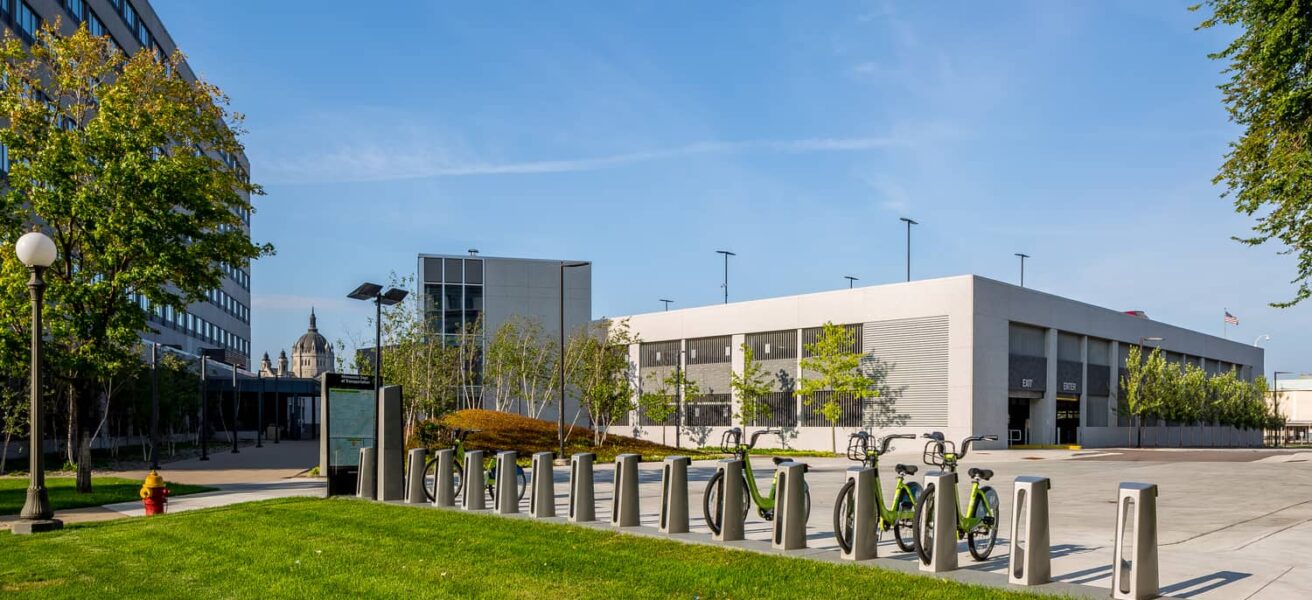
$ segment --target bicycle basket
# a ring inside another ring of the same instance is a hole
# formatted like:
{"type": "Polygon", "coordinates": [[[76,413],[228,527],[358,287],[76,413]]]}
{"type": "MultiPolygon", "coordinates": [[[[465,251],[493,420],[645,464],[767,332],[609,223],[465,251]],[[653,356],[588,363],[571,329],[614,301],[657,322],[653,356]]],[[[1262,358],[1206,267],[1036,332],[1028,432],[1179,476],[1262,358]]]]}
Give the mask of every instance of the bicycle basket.
{"type": "Polygon", "coordinates": [[[846,454],[848,459],[852,461],[861,462],[865,461],[868,452],[869,444],[869,436],[859,434],[861,433],[857,433],[850,436],[846,454]]]}
{"type": "Polygon", "coordinates": [[[724,432],[721,439],[721,447],[723,452],[727,454],[736,452],[740,441],[740,434],[736,429],[731,429],[724,432]]]}
{"type": "Polygon", "coordinates": [[[949,441],[932,440],[927,442],[923,450],[922,459],[925,464],[931,465],[943,468],[947,466],[947,459],[946,454],[951,454],[955,455],[956,451],[954,442],[949,441]]]}

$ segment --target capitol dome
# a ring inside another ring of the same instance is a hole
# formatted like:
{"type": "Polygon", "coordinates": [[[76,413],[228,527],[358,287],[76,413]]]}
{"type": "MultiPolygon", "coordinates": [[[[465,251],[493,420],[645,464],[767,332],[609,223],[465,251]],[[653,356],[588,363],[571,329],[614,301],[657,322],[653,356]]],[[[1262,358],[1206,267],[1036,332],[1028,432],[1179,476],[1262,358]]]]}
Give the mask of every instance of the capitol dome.
{"type": "Polygon", "coordinates": [[[312,378],[333,368],[334,353],[331,345],[325,337],[318,332],[316,316],[312,308],[309,319],[309,329],[292,345],[292,359],[291,370],[294,376],[299,377],[312,378]]]}

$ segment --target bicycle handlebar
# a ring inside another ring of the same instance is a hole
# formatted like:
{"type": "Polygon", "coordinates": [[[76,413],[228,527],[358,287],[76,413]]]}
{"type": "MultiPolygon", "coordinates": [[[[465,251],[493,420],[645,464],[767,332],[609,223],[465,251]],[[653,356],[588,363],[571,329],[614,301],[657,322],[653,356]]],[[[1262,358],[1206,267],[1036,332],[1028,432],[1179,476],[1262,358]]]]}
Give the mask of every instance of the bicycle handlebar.
{"type": "Polygon", "coordinates": [[[764,434],[778,434],[782,435],[782,430],[776,430],[767,429],[763,430],[758,430],[751,435],[749,444],[746,445],[748,449],[754,448],[757,443],[760,436],[764,434]]]}
{"type": "Polygon", "coordinates": [[[968,452],[969,449],[972,444],[977,441],[996,441],[999,437],[996,435],[984,435],[982,436],[971,436],[966,438],[962,441],[960,454],[959,454],[958,458],[964,458],[968,452]]]}
{"type": "Polygon", "coordinates": [[[917,437],[913,434],[896,434],[894,435],[889,435],[882,438],[880,442],[879,453],[881,455],[888,453],[891,442],[896,439],[908,439],[913,440],[917,437]]]}

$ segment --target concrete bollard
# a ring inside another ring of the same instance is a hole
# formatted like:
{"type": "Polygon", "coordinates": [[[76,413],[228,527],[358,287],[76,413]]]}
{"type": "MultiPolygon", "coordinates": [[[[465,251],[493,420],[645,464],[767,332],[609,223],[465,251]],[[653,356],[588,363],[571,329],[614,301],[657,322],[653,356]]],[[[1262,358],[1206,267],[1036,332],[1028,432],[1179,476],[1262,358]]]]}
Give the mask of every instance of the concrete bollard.
{"type": "Polygon", "coordinates": [[[592,453],[578,453],[571,456],[570,485],[568,517],[571,522],[588,522],[596,520],[595,511],[595,498],[593,465],[596,455],[592,453]]]}
{"type": "Polygon", "coordinates": [[[1041,585],[1051,581],[1050,531],[1048,497],[1052,482],[1046,477],[1021,476],[1016,478],[1014,485],[1013,506],[1010,534],[1011,544],[1008,573],[1009,583],[1021,585],[1041,585]]]}
{"type": "Polygon", "coordinates": [[[746,515],[741,498],[746,494],[743,461],[739,459],[722,459],[717,464],[717,471],[722,475],[719,479],[721,488],[718,492],[720,507],[715,507],[720,517],[720,532],[712,534],[715,541],[740,541],[744,539],[744,528],[746,515]]]}
{"type": "Polygon", "coordinates": [[[454,481],[454,449],[446,448],[437,451],[436,456],[437,465],[434,484],[433,503],[435,507],[454,507],[456,503],[454,481]]]}
{"type": "Polygon", "coordinates": [[[852,511],[852,529],[848,534],[850,548],[840,551],[843,559],[859,561],[877,558],[878,522],[876,487],[877,483],[877,472],[876,468],[854,467],[847,470],[847,481],[853,482],[853,491],[849,506],[852,511]]]}
{"type": "Polygon", "coordinates": [[[920,570],[935,573],[956,570],[958,566],[956,527],[957,522],[956,473],[948,472],[936,472],[926,475],[924,483],[927,494],[929,485],[934,484],[933,508],[934,538],[929,562],[921,561],[920,570]]]}
{"type": "Polygon", "coordinates": [[[1124,482],[1120,484],[1117,504],[1118,510],[1113,561],[1113,598],[1127,600],[1139,600],[1158,597],[1159,588],[1156,505],[1158,487],[1154,484],[1124,482]]]}
{"type": "Polygon", "coordinates": [[[538,452],[533,455],[532,486],[530,493],[530,512],[534,518],[547,518],[556,516],[555,505],[554,471],[553,462],[554,454],[550,452],[538,452]]]}
{"type": "Polygon", "coordinates": [[[637,467],[640,456],[636,454],[623,454],[616,457],[612,506],[611,525],[618,527],[633,527],[640,525],[640,510],[638,494],[638,471],[637,467]]]}
{"type": "Polygon", "coordinates": [[[667,534],[689,532],[688,481],[688,467],[692,459],[682,456],[665,457],[662,472],[662,494],[659,524],[659,531],[667,534]]]}
{"type": "Polygon", "coordinates": [[[425,481],[424,482],[427,450],[423,448],[410,449],[408,457],[407,485],[405,495],[405,501],[409,504],[421,504],[426,502],[425,481]]]}
{"type": "Polygon", "coordinates": [[[805,475],[806,465],[790,461],[778,465],[776,473],[777,489],[775,510],[772,533],[772,548],[778,550],[791,550],[807,548],[806,531],[806,520],[808,516],[805,504],[805,475]]]}
{"type": "Polygon", "coordinates": [[[513,451],[504,451],[497,454],[497,466],[495,482],[495,495],[496,509],[499,514],[515,514],[519,512],[519,497],[517,483],[517,453],[513,451]]]}
{"type": "Polygon", "coordinates": [[[484,451],[480,450],[465,451],[465,461],[462,485],[462,505],[465,510],[486,510],[486,493],[484,489],[485,482],[484,467],[484,451]]]}
{"type": "Polygon", "coordinates": [[[359,457],[359,472],[357,482],[357,497],[370,500],[376,499],[376,478],[377,474],[376,461],[376,449],[371,447],[360,448],[359,457]]]}

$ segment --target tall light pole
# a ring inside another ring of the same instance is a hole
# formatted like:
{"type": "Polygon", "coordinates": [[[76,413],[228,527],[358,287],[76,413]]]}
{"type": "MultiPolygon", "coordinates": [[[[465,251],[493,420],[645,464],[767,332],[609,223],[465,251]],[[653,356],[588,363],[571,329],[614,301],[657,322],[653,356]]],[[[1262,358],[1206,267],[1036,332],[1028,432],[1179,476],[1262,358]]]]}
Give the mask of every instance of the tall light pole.
{"type": "Polygon", "coordinates": [[[1269,341],[1272,337],[1268,334],[1264,334],[1260,336],[1258,336],[1254,341],[1252,346],[1256,347],[1263,341],[1269,341]]]}
{"type": "Polygon", "coordinates": [[[232,366],[232,407],[233,411],[232,420],[232,453],[239,453],[238,440],[239,427],[238,426],[239,399],[238,378],[237,367],[234,363],[232,366]]]}
{"type": "Polygon", "coordinates": [[[1021,253],[1015,253],[1015,256],[1020,259],[1020,287],[1025,287],[1024,279],[1025,267],[1025,260],[1031,257],[1027,254],[1021,253]]]}
{"type": "Polygon", "coordinates": [[[849,289],[853,289],[855,281],[859,280],[859,278],[845,274],[844,279],[848,280],[849,284],[849,289]]]}
{"type": "Polygon", "coordinates": [[[585,262],[570,262],[560,261],[559,266],[559,323],[560,329],[559,346],[560,350],[558,363],[559,401],[557,420],[558,430],[558,453],[557,458],[563,460],[565,456],[564,416],[566,395],[566,387],[565,374],[566,338],[567,334],[564,315],[564,300],[565,292],[564,277],[565,269],[586,266],[591,263],[585,262]]]}
{"type": "Polygon", "coordinates": [[[920,224],[918,222],[909,218],[903,217],[899,219],[905,223],[906,223],[906,281],[911,281],[911,226],[920,224]]]}
{"type": "Polygon", "coordinates": [[[659,301],[663,303],[664,303],[664,311],[668,311],[669,306],[673,301],[674,300],[666,299],[660,299],[659,301]]]}
{"type": "Polygon", "coordinates": [[[391,306],[399,303],[408,295],[408,291],[393,287],[384,292],[383,286],[366,281],[346,296],[352,299],[374,302],[376,309],[375,322],[376,326],[374,368],[374,386],[376,394],[382,387],[381,364],[382,345],[381,340],[381,311],[383,306],[391,306]]]}
{"type": "Polygon", "coordinates": [[[279,445],[281,434],[282,411],[283,405],[279,400],[280,398],[279,392],[280,388],[281,364],[274,368],[275,378],[274,400],[275,410],[275,432],[274,443],[279,445]]]}
{"type": "Polygon", "coordinates": [[[32,308],[30,392],[30,427],[29,486],[19,520],[12,525],[13,534],[28,534],[62,529],[63,522],[54,518],[54,512],[49,500],[44,478],[44,429],[42,403],[42,312],[45,283],[43,276],[45,270],[56,261],[58,252],[54,242],[39,230],[22,235],[16,243],[16,254],[20,261],[29,268],[31,276],[28,284],[32,308]]]}
{"type": "Polygon", "coordinates": [[[724,303],[727,304],[728,300],[728,264],[730,256],[737,256],[734,252],[723,250],[717,250],[716,253],[724,255],[724,273],[722,286],[724,295],[724,303]]]}
{"type": "Polygon", "coordinates": [[[200,358],[199,367],[200,371],[199,378],[199,386],[200,406],[201,410],[199,424],[199,438],[201,454],[199,461],[209,461],[208,453],[207,416],[208,411],[207,406],[208,402],[207,389],[208,356],[203,354],[200,358]]]}
{"type": "Polygon", "coordinates": [[[256,448],[263,448],[262,439],[264,426],[263,422],[264,400],[265,391],[267,387],[262,377],[262,372],[257,370],[257,378],[259,381],[259,390],[257,398],[257,409],[256,448]]]}
{"type": "Polygon", "coordinates": [[[152,471],[158,471],[159,467],[158,450],[159,439],[158,434],[159,406],[158,381],[158,357],[159,343],[152,343],[151,348],[150,366],[151,378],[151,403],[150,426],[150,462],[152,471]]]}

